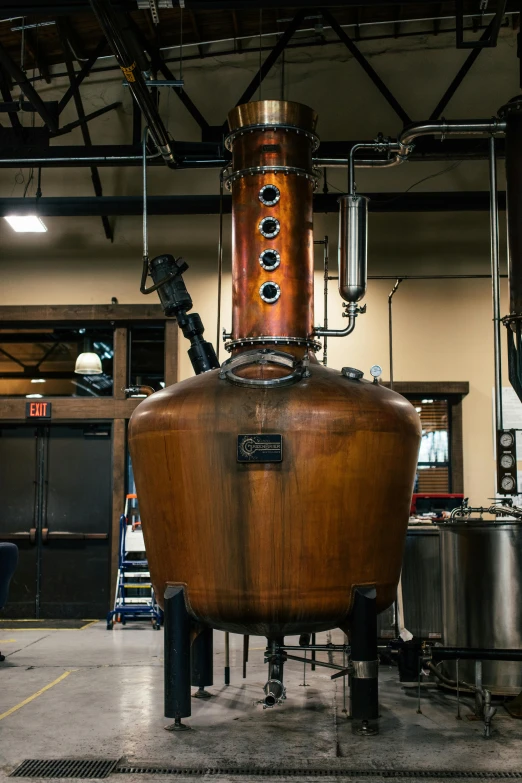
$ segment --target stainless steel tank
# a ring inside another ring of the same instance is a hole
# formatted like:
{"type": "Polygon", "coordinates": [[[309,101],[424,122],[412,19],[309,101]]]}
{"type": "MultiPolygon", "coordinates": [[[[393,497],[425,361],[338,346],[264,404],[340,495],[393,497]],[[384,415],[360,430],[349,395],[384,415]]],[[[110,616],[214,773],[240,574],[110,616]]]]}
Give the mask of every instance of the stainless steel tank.
{"type": "MultiPolygon", "coordinates": [[[[522,521],[483,522],[471,521],[446,523],[440,526],[442,585],[443,628],[445,646],[522,649],[522,521]]],[[[522,663],[483,661],[483,685],[496,693],[519,693],[522,688],[522,663]]],[[[473,661],[459,661],[459,678],[473,682],[475,667],[473,661]]],[[[455,677],[456,662],[445,662],[444,667],[449,676],[455,677]]]]}
{"type": "MultiPolygon", "coordinates": [[[[442,636],[441,572],[439,545],[439,530],[435,524],[410,524],[407,533],[401,573],[405,627],[416,637],[428,640],[440,640],[442,636]]],[[[395,634],[395,608],[391,607],[378,617],[378,633],[381,638],[393,638],[395,634]]]]}

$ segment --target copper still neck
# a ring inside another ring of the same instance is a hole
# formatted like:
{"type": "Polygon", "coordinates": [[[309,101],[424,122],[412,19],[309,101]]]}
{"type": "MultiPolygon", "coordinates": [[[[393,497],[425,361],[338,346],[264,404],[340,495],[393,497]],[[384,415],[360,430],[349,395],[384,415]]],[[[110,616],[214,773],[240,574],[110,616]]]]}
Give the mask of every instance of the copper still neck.
{"type": "Polygon", "coordinates": [[[232,338],[227,347],[235,353],[258,346],[291,346],[292,353],[300,357],[311,348],[321,347],[312,339],[313,325],[313,194],[317,181],[312,164],[312,154],[319,144],[315,132],[318,115],[309,107],[293,102],[266,100],[236,106],[228,115],[230,131],[226,144],[232,152],[232,166],[226,179],[227,186],[232,192],[232,271],[233,295],[232,338]]]}

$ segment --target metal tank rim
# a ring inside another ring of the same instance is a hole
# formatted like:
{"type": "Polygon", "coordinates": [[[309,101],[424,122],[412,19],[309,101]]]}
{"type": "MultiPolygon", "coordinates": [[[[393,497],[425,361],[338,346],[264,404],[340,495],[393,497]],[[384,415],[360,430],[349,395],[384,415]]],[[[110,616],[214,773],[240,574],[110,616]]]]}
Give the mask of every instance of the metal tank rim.
{"type": "Polygon", "coordinates": [[[277,126],[286,125],[307,131],[315,134],[318,118],[317,112],[307,105],[291,101],[271,100],[254,101],[234,107],[228,114],[228,123],[231,132],[243,128],[256,125],[267,126],[277,126]]]}
{"type": "Polygon", "coordinates": [[[517,525],[522,525],[522,520],[518,519],[507,519],[500,522],[492,520],[469,520],[471,521],[460,520],[437,523],[437,527],[441,530],[452,530],[458,528],[492,529],[508,529],[517,525]]]}

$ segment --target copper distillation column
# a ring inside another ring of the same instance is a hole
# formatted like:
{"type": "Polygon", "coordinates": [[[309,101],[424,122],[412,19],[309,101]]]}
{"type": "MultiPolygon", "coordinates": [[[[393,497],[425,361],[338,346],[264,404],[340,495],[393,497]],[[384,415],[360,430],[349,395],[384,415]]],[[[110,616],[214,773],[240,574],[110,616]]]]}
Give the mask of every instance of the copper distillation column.
{"type": "Polygon", "coordinates": [[[317,114],[304,105],[277,101],[264,101],[246,104],[235,108],[229,114],[230,133],[226,143],[233,156],[231,168],[226,177],[226,185],[232,192],[232,271],[233,301],[231,338],[226,347],[235,355],[238,351],[255,346],[291,346],[293,355],[301,359],[309,348],[317,349],[321,346],[313,340],[313,193],[317,181],[312,164],[312,155],[319,143],[315,133],[317,114]]]}

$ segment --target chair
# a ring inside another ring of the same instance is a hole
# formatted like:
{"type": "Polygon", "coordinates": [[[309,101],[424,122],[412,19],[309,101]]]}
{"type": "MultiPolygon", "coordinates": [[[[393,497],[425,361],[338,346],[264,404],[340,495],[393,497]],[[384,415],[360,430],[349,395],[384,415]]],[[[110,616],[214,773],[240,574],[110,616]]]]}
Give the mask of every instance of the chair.
{"type": "MultiPolygon", "coordinates": [[[[16,545],[12,543],[0,543],[0,611],[4,607],[7,602],[10,583],[17,566],[19,557],[18,553],[18,549],[16,545]]],[[[5,660],[5,656],[0,653],[0,661],[5,660]]]]}

